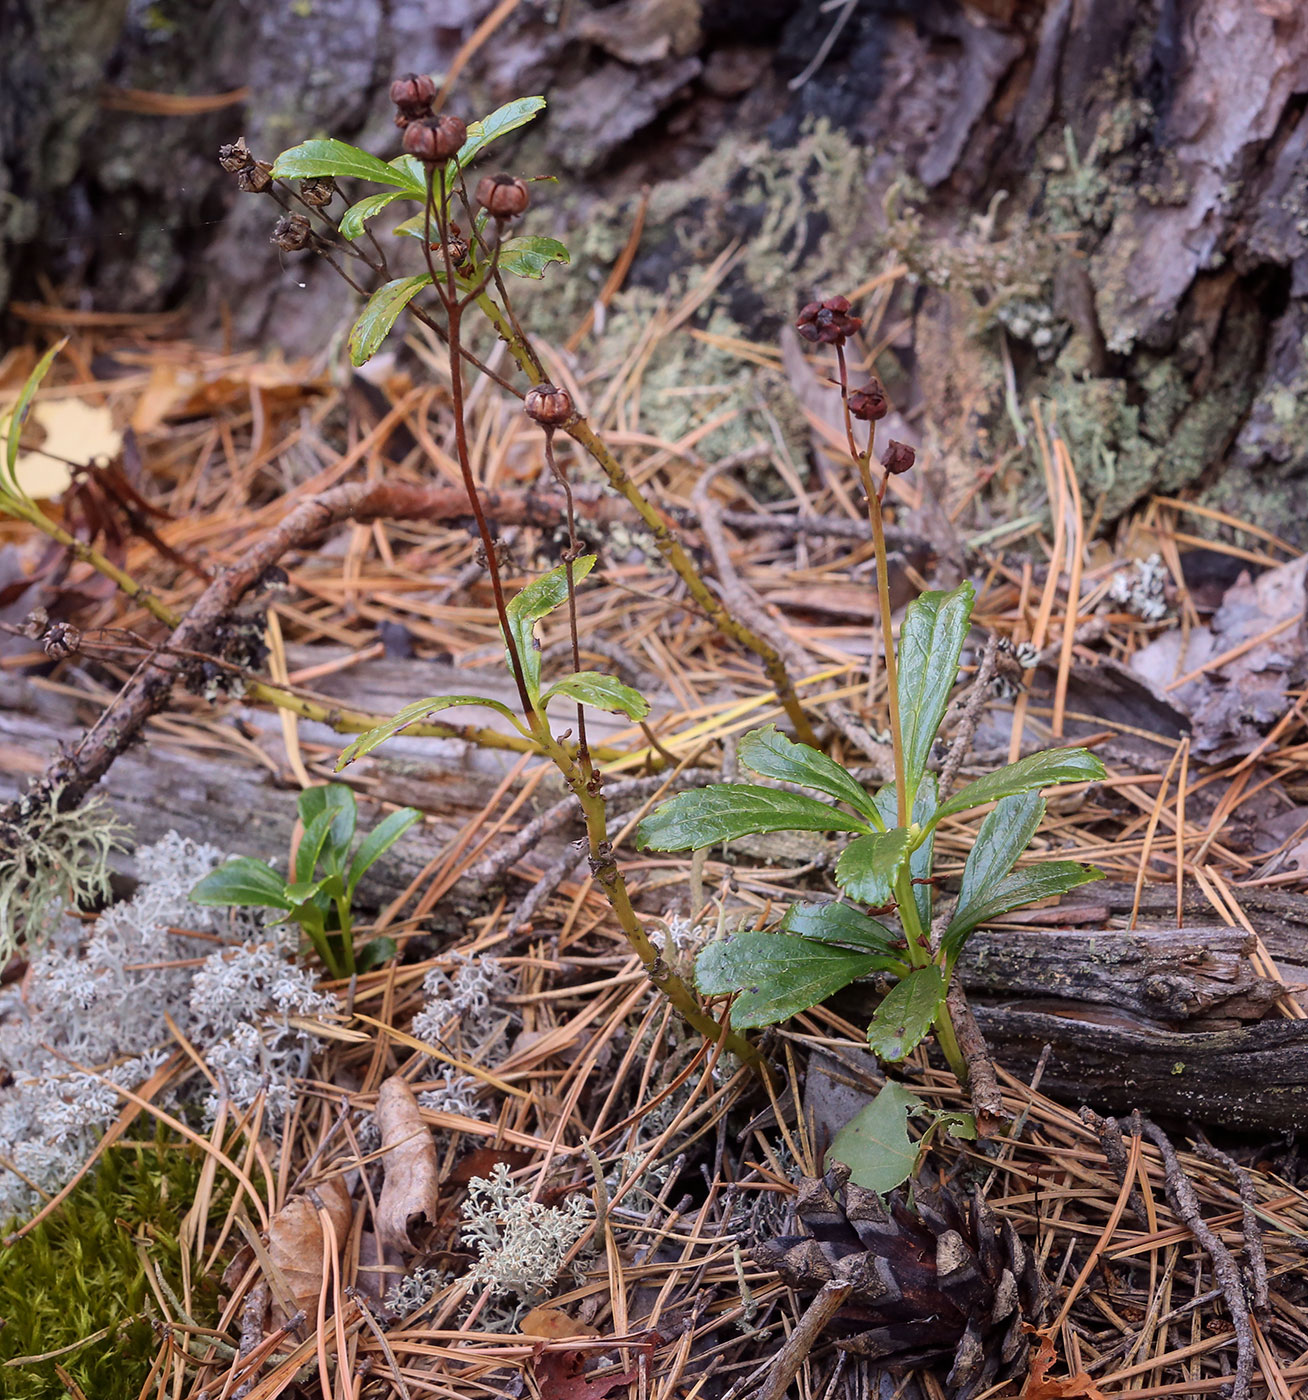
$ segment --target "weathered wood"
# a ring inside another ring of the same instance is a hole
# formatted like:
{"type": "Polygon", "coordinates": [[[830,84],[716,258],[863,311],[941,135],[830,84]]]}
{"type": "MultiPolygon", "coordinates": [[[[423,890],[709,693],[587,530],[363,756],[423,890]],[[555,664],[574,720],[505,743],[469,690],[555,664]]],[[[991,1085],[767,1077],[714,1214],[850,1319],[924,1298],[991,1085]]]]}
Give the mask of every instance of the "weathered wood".
{"type": "Polygon", "coordinates": [[[1153,1115],[1224,1126],[1299,1132],[1308,1118],[1308,1021],[1272,1019],[1220,1032],[1175,1032],[1117,1017],[1092,1022],[1018,1004],[973,1008],[996,1060],[1018,1078],[1030,1075],[1047,1043],[1053,1049],[1041,1079],[1041,1092],[1120,1113],[1137,1107],[1153,1115]]]}
{"type": "Polygon", "coordinates": [[[1088,931],[1060,928],[980,930],[973,934],[958,965],[962,983],[974,1001],[994,996],[1055,999],[1077,1005],[1102,1006],[1176,1026],[1197,1020],[1254,1021],[1262,1019],[1283,990],[1274,980],[1257,975],[1251,960],[1255,940],[1243,931],[1219,926],[1206,928],[1088,931]]]}

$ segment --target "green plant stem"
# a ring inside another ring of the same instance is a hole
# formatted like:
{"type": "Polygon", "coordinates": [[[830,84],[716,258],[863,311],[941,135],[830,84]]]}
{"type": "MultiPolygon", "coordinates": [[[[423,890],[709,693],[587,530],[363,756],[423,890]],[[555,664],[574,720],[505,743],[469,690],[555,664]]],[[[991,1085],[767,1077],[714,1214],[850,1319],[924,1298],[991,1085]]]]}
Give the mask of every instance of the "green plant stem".
{"type": "Polygon", "coordinates": [[[33,526],[66,549],[76,558],[111,580],[131,599],[146,609],[154,618],[170,628],[175,628],[181,619],[148,590],[92,546],[74,537],[52,520],[32,502],[0,492],[0,510],[33,526]]]}
{"type": "Polygon", "coordinates": [[[355,974],[356,968],[350,910],[350,902],[347,897],[341,896],[334,900],[339,925],[344,962],[344,975],[349,978],[355,974]]]}
{"type": "MultiPolygon", "coordinates": [[[[719,631],[757,655],[799,739],[816,747],[818,742],[780,654],[764,639],[732,615],[706,583],[658,510],[635,483],[584,417],[577,415],[561,428],[601,466],[613,487],[630,503],[653,536],[659,553],[684,583],[692,597],[719,631]]],[[[487,293],[480,294],[475,303],[488,318],[532,384],[544,383],[544,376],[524,339],[518,335],[511,321],[487,293]]]]}
{"type": "MultiPolygon", "coordinates": [[[[900,919],[903,925],[906,937],[908,960],[915,969],[929,966],[935,959],[918,911],[910,869],[906,860],[896,880],[895,891],[900,919]]],[[[961,1086],[965,1086],[968,1081],[967,1062],[961,1050],[947,1005],[942,1000],[935,1019],[935,1028],[939,1045],[953,1073],[961,1086]]],[[[950,975],[945,972],[946,984],[950,975]]]]}
{"type": "Polygon", "coordinates": [[[886,672],[887,694],[896,784],[897,808],[897,824],[906,827],[913,797],[907,792],[906,775],[898,691],[897,662],[893,632],[886,551],[881,504],[872,480],[869,462],[871,442],[867,451],[859,456],[858,464],[866,497],[873,534],[878,594],[886,672]]]}
{"type": "Polygon", "coordinates": [[[667,964],[649,937],[631,899],[623,877],[613,857],[607,829],[606,807],[601,793],[587,782],[570,754],[550,733],[543,719],[538,721],[537,735],[581,804],[586,825],[592,873],[612,908],[633,951],[637,954],[651,982],[659,989],[688,1024],[711,1042],[722,1038],[724,1047],[762,1074],[767,1071],[759,1051],[740,1033],[729,1030],[723,1038],[721,1025],[706,1012],[679,974],[667,964]]]}

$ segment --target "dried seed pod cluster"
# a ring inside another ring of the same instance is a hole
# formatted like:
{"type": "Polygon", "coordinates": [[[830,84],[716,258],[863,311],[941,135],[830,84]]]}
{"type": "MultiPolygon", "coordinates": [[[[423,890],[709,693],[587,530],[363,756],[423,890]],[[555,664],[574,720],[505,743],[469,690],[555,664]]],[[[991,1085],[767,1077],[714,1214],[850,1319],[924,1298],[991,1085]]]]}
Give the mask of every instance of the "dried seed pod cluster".
{"type": "Polygon", "coordinates": [[[243,136],[233,143],[225,144],[219,148],[218,158],[220,164],[225,171],[236,176],[238,187],[243,193],[264,193],[272,184],[272,167],[269,163],[257,160],[249,150],[243,136]]]}
{"type": "Polygon", "coordinates": [[[844,341],[859,330],[862,324],[861,318],[850,314],[852,305],[844,296],[835,296],[820,302],[812,302],[802,308],[796,320],[796,328],[801,337],[813,343],[843,345],[844,341]]]}
{"type": "Polygon", "coordinates": [[[335,182],[331,176],[320,176],[301,180],[299,193],[300,197],[306,205],[316,209],[324,208],[330,203],[337,193],[335,182]]]}

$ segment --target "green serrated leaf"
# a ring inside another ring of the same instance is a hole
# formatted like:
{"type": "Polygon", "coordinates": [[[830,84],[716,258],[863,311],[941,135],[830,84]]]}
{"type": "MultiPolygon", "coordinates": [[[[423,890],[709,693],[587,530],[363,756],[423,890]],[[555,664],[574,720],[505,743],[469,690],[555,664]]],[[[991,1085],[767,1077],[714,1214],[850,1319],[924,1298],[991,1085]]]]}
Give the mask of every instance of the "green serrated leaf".
{"type": "Polygon", "coordinates": [[[738,1030],[774,1024],[811,1007],[877,967],[878,959],[872,955],[854,952],[783,933],[749,932],[706,946],[696,960],[696,985],[705,996],[740,992],[732,1007],[732,1025],[738,1030]]]}
{"type": "Polygon", "coordinates": [[[546,106],[546,99],[540,95],[516,99],[505,104],[482,120],[469,123],[466,139],[458,154],[447,167],[447,183],[452,187],[459,169],[465,167],[493,142],[533,120],[546,106]]]}
{"type": "Polygon", "coordinates": [[[294,874],[297,884],[311,881],[335,814],[324,807],[306,824],[296,851],[294,874]]]}
{"type": "Polygon", "coordinates": [[[426,197],[425,180],[416,179],[410,167],[399,163],[389,164],[352,145],[333,139],[317,139],[304,142],[280,154],[274,163],[272,173],[275,178],[310,178],[320,176],[355,178],[396,187],[422,198],[426,197]]]}
{"type": "Polygon", "coordinates": [[[908,1137],[907,1116],[923,1111],[924,1104],[912,1091],[892,1081],[887,1081],[874,1100],[840,1129],[826,1155],[825,1164],[842,1163],[850,1168],[850,1179],[857,1185],[885,1196],[911,1177],[917,1160],[918,1148],[908,1137]]]}
{"type": "Polygon", "coordinates": [[[313,900],[322,890],[325,880],[306,880],[298,881],[285,887],[285,896],[292,906],[300,906],[313,900]]]}
{"type": "Polygon", "coordinates": [[[5,429],[6,439],[5,462],[6,470],[5,479],[0,485],[21,498],[25,496],[17,480],[15,469],[20,447],[22,431],[37,391],[57,356],[67,344],[68,337],[63,337],[42,356],[26,379],[13,407],[6,416],[5,429]]]}
{"type": "Polygon", "coordinates": [[[916,969],[892,988],[877,1008],[868,1030],[868,1043],[873,1052],[888,1062],[899,1062],[916,1047],[929,1031],[943,1003],[946,991],[944,978],[938,965],[931,964],[916,969]]]}
{"type": "Polygon", "coordinates": [[[774,724],[747,733],[740,741],[738,753],[741,764],[761,776],[794,783],[823,793],[849,805],[879,828],[884,825],[873,799],[846,769],[822,752],[806,744],[794,742],[782,735],[774,724]]]}
{"type": "Polygon", "coordinates": [[[729,784],[682,792],[660,806],[639,824],[637,846],[642,849],[673,851],[702,849],[741,836],[791,830],[866,832],[868,828],[861,821],[812,798],[755,785],[729,784]]]}
{"type": "Polygon", "coordinates": [[[951,969],[971,932],[981,924],[1011,910],[1036,901],[1061,895],[1077,887],[1103,878],[1103,871],[1070,860],[1043,863],[1012,871],[994,884],[984,896],[965,907],[960,906],[942,937],[941,945],[951,969]]]}
{"type": "Polygon", "coordinates": [[[211,906],[265,907],[288,910],[291,906],[285,892],[287,882],[266,864],[249,857],[238,857],[209,873],[192,889],[189,898],[197,904],[211,906]]]}
{"type": "Polygon", "coordinates": [[[474,705],[489,708],[505,716],[518,727],[516,717],[503,703],[490,698],[472,695],[431,697],[407,705],[388,721],[361,735],[345,749],[337,760],[335,771],[339,772],[350,763],[370,752],[411,725],[421,722],[447,708],[474,705]]]}
{"type": "Polygon", "coordinates": [[[527,236],[504,241],[500,246],[498,265],[501,270],[516,276],[538,280],[542,279],[546,268],[552,263],[569,264],[570,256],[565,246],[556,239],[540,236],[527,236]]]}
{"type": "Polygon", "coordinates": [[[1099,781],[1106,775],[1102,761],[1083,748],[1063,748],[1036,753],[970,783],[942,804],[936,813],[936,821],[1005,797],[1038,790],[1060,783],[1099,781]]]}
{"type": "Polygon", "coordinates": [[[859,837],[847,845],[838,860],[835,872],[836,882],[850,898],[872,906],[884,905],[894,898],[894,886],[900,870],[909,856],[909,849],[914,833],[910,828],[896,828],[859,837]]]}
{"type": "Polygon", "coordinates": [[[413,808],[403,808],[389,814],[370,831],[355,853],[349,869],[346,887],[346,897],[352,901],[359,881],[365,872],[412,826],[421,819],[421,813],[413,808]]]}
{"type": "MultiPolygon", "coordinates": [[[[506,609],[510,629],[525,675],[528,693],[534,704],[540,700],[540,655],[536,646],[534,630],[536,623],[567,601],[568,593],[568,573],[566,565],[560,565],[532,582],[508,602],[506,609]]],[[[597,561],[597,555],[583,555],[572,563],[573,584],[579,584],[590,572],[597,561]]],[[[512,675],[512,665],[506,660],[512,675]]]]}
{"type": "MultiPolygon", "coordinates": [[[[922,928],[930,929],[932,916],[933,888],[928,882],[933,872],[934,848],[934,829],[931,824],[938,805],[938,778],[928,770],[921,778],[910,818],[928,833],[909,857],[910,877],[925,882],[914,886],[914,898],[922,928]]],[[[878,790],[874,800],[877,809],[887,828],[893,828],[897,820],[897,796],[895,784],[890,782],[878,790]]]]}
{"type": "MultiPolygon", "coordinates": [[[[323,813],[327,813],[329,822],[325,837],[314,857],[323,859],[331,871],[342,868],[357,826],[357,804],[352,790],[346,784],[314,785],[300,792],[297,804],[300,818],[307,831],[316,818],[323,813]]],[[[308,879],[314,867],[311,865],[306,873],[301,874],[297,868],[297,879],[308,879]]]]}
{"type": "Polygon", "coordinates": [[[984,900],[993,888],[1014,866],[1043,820],[1046,804],[1037,791],[1007,797],[999,801],[982,823],[965,864],[957,905],[958,912],[984,900]]]}
{"type": "Polygon", "coordinates": [[[547,705],[549,700],[559,695],[566,696],[582,704],[607,711],[621,713],[633,720],[641,720],[650,713],[649,703],[640,692],[603,673],[589,671],[569,674],[553,684],[541,697],[541,705],[547,705]]]}
{"type": "Polygon", "coordinates": [[[368,196],[348,208],[339,223],[338,230],[343,237],[351,242],[361,236],[365,231],[367,221],[375,216],[397,199],[411,197],[409,192],[402,190],[396,190],[378,193],[368,196]]]}
{"type": "Polygon", "coordinates": [[[848,946],[884,955],[899,962],[904,953],[895,944],[902,942],[892,931],[849,905],[835,901],[816,902],[798,901],[790,906],[780,924],[782,930],[808,939],[848,946]]]}
{"type": "Polygon", "coordinates": [[[972,583],[966,581],[951,592],[926,592],[908,604],[901,629],[898,650],[898,691],[906,786],[910,798],[916,793],[957,677],[962,648],[969,628],[974,598],[972,583]]]}
{"type": "Polygon", "coordinates": [[[419,292],[433,283],[430,274],[424,273],[388,281],[372,294],[351,330],[348,342],[351,362],[355,367],[363,366],[381,346],[401,313],[419,292]]]}

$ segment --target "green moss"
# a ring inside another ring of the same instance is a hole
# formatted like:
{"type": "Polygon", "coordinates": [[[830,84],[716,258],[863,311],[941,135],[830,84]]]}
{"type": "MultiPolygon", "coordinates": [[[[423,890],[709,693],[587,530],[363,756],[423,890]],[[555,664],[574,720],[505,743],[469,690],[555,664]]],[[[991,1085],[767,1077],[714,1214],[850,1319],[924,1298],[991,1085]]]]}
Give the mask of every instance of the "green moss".
{"type": "MultiPolygon", "coordinates": [[[[0,1247],[0,1362],[75,1347],[56,1358],[87,1395],[95,1400],[135,1400],[161,1344],[149,1319],[158,1312],[146,1278],[138,1241],[145,1242],[144,1254],[178,1293],[181,1271],[177,1230],[192,1202],[202,1166],[198,1154],[163,1144],[111,1147],[95,1171],[79,1184],[55,1214],[10,1247],[0,1247]],[[75,1345],[106,1328],[109,1333],[86,1347],[75,1345]]],[[[0,1393],[11,1400],[67,1400],[52,1359],[0,1371],[0,1393]]],[[[216,1292],[212,1283],[201,1282],[193,1302],[203,1317],[216,1316],[216,1292]]]]}

